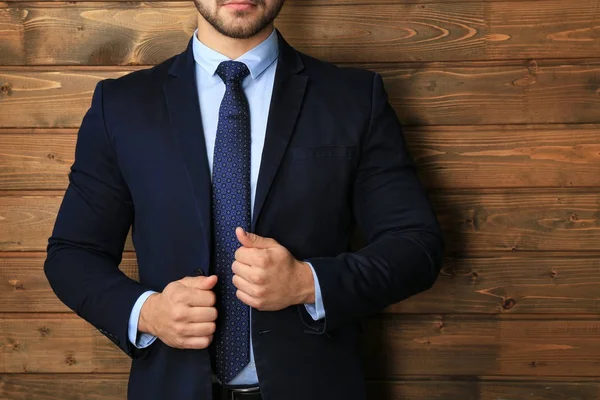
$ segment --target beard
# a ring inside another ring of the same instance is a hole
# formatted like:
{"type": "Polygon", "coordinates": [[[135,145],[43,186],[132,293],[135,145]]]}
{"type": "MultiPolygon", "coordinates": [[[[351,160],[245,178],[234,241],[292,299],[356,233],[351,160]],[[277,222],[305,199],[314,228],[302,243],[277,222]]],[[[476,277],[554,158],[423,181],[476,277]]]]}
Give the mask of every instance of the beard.
{"type": "Polygon", "coordinates": [[[201,15],[213,28],[223,35],[235,39],[248,39],[256,35],[261,32],[274,21],[283,6],[284,0],[274,0],[271,6],[267,6],[264,0],[253,0],[255,7],[264,9],[264,13],[256,17],[244,11],[237,11],[232,14],[233,18],[229,19],[222,15],[218,15],[219,8],[230,0],[215,0],[216,4],[214,9],[210,10],[205,1],[201,0],[194,0],[194,4],[201,15]]]}

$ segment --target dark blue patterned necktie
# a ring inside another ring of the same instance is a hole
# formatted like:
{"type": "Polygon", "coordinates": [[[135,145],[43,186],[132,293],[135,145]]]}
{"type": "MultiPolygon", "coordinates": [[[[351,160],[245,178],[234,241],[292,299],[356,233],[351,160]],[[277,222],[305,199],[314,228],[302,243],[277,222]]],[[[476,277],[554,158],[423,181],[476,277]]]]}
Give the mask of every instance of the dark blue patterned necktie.
{"type": "Polygon", "coordinates": [[[212,187],[213,193],[214,266],[218,281],[217,291],[219,312],[215,337],[215,356],[217,377],[225,384],[236,376],[249,362],[249,308],[236,297],[236,289],[232,282],[232,266],[235,252],[240,246],[235,234],[235,228],[241,226],[246,230],[250,230],[250,146],[251,142],[249,105],[242,87],[242,81],[249,73],[247,66],[241,62],[227,61],[220,64],[216,72],[225,83],[226,89],[220,108],[214,153],[212,187]]]}

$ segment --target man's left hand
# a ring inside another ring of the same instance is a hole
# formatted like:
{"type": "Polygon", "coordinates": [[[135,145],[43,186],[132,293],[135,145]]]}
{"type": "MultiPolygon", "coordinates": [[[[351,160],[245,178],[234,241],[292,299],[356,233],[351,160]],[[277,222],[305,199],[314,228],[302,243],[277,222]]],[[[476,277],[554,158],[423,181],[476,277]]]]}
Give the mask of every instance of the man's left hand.
{"type": "Polygon", "coordinates": [[[315,299],[314,280],[310,266],[306,263],[298,260],[283,246],[273,239],[262,237],[238,227],[235,234],[242,246],[235,252],[235,260],[232,265],[233,277],[233,284],[238,288],[236,295],[245,304],[262,311],[276,311],[295,304],[314,303],[315,299]]]}

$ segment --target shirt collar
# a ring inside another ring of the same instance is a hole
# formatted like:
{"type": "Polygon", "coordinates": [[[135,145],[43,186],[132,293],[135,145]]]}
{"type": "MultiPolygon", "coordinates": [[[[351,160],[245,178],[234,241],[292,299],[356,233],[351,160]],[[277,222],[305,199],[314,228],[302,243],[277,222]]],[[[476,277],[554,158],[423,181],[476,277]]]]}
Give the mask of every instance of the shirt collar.
{"type": "MultiPolygon", "coordinates": [[[[277,58],[279,53],[279,46],[277,33],[275,28],[271,35],[264,41],[235,60],[244,63],[248,67],[252,79],[255,79],[263,73],[277,58]]],[[[193,53],[195,62],[208,72],[211,76],[215,74],[217,68],[221,62],[231,60],[230,58],[210,48],[201,42],[198,38],[196,29],[193,36],[193,53]]]]}

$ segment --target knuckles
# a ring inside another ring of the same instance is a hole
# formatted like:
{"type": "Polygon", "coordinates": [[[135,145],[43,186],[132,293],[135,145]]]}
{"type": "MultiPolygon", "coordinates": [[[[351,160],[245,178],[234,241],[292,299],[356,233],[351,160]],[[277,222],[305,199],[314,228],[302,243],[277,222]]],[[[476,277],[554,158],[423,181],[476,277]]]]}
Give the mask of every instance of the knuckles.
{"type": "Polygon", "coordinates": [[[207,306],[214,306],[216,302],[216,295],[215,293],[211,291],[207,291],[208,298],[207,301],[207,306]]]}
{"type": "Polygon", "coordinates": [[[175,322],[179,322],[184,321],[186,317],[186,313],[184,309],[179,307],[175,309],[174,309],[172,313],[172,317],[175,322]]]}

